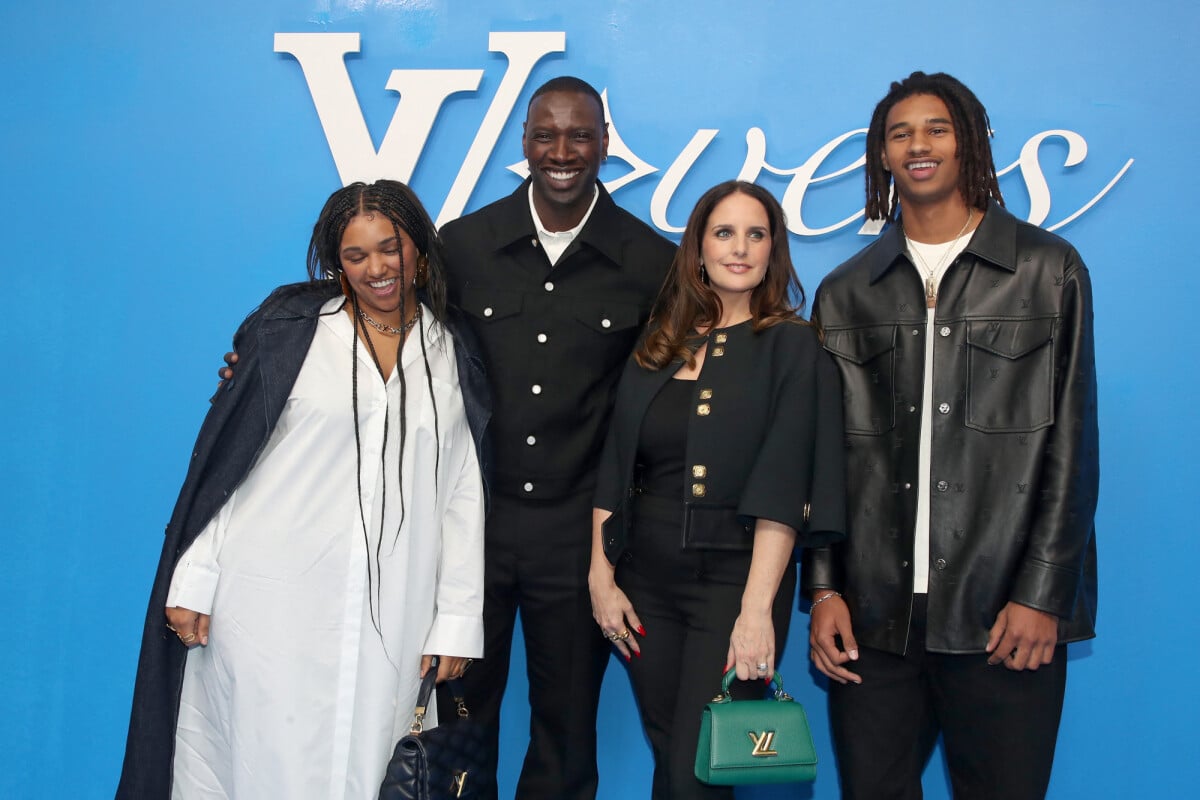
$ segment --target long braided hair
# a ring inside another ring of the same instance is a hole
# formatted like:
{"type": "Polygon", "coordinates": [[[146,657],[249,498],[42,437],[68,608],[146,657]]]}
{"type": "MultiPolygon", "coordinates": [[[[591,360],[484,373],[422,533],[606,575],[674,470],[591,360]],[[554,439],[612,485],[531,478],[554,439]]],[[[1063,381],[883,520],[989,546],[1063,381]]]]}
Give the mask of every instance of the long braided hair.
{"type": "MultiPolygon", "coordinates": [[[[402,232],[413,240],[420,257],[414,274],[407,271],[400,248],[400,271],[402,276],[419,284],[418,295],[438,323],[444,323],[446,316],[446,282],[440,237],[430,217],[410,187],[395,180],[380,180],[370,184],[356,182],[334,192],[327,200],[314,226],[308,249],[307,267],[310,280],[342,279],[344,274],[340,256],[342,238],[351,220],[361,214],[379,214],[389,220],[398,239],[402,232]]],[[[358,396],[359,338],[365,342],[386,386],[389,376],[385,375],[361,314],[357,294],[342,280],[357,331],[353,339],[351,357],[351,393],[355,434],[357,497],[363,536],[368,555],[367,571],[370,614],[373,626],[382,638],[381,617],[380,570],[386,505],[387,473],[386,455],[391,415],[390,407],[385,410],[383,441],[380,448],[380,467],[384,488],[380,501],[380,530],[372,553],[369,528],[362,500],[362,454],[358,396]]],[[[391,542],[394,549],[407,512],[403,487],[404,449],[407,437],[407,382],[400,358],[407,336],[398,336],[395,364],[400,384],[399,437],[397,472],[400,489],[400,518],[391,542]]],[[[435,439],[438,454],[435,458],[435,497],[440,466],[440,428],[424,327],[418,323],[414,329],[420,344],[428,392],[432,403],[435,439]]],[[[406,319],[405,292],[401,290],[400,319],[406,319]]]]}
{"type": "Polygon", "coordinates": [[[989,119],[985,108],[972,91],[955,78],[945,73],[927,74],[917,70],[901,81],[892,83],[888,93],[876,106],[867,132],[865,181],[866,189],[866,215],[868,219],[896,222],[899,198],[892,195],[891,176],[883,165],[887,116],[896,104],[914,95],[930,95],[942,100],[950,113],[957,144],[957,154],[960,163],[959,190],[967,205],[979,210],[986,210],[989,200],[993,198],[1003,207],[1004,203],[999,186],[989,140],[992,134],[989,119]]]}

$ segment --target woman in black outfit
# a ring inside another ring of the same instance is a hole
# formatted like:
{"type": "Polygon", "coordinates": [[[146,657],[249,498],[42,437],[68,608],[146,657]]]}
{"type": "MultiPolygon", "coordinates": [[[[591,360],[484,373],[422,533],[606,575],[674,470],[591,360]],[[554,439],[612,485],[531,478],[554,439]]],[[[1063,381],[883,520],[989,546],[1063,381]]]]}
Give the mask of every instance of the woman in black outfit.
{"type": "Polygon", "coordinates": [[[796,592],[796,546],[826,543],[844,535],[844,487],[840,380],[812,327],[799,316],[805,297],[791,265],[783,209],[769,192],[753,184],[731,180],[709,190],[697,203],[644,335],[624,371],[600,467],[593,519],[593,551],[589,581],[595,621],[627,661],[644,726],[655,756],[653,798],[732,798],[730,788],[703,785],[692,776],[701,709],[719,690],[724,668],[736,667],[735,696],[760,696],[780,657],[796,592]]]}

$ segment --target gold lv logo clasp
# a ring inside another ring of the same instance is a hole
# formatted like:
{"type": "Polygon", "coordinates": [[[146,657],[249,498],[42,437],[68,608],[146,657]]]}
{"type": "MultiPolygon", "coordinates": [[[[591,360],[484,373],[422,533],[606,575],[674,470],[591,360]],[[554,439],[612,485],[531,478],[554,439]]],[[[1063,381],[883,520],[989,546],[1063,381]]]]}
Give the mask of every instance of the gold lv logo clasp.
{"type": "Polygon", "coordinates": [[[748,731],[747,735],[754,744],[752,752],[752,756],[757,757],[768,757],[777,756],[778,752],[773,748],[773,744],[775,736],[775,731],[768,730],[760,734],[753,731],[748,731]]]}
{"type": "Polygon", "coordinates": [[[465,788],[468,773],[465,771],[456,771],[452,779],[452,783],[450,788],[454,797],[461,797],[465,788]]]}

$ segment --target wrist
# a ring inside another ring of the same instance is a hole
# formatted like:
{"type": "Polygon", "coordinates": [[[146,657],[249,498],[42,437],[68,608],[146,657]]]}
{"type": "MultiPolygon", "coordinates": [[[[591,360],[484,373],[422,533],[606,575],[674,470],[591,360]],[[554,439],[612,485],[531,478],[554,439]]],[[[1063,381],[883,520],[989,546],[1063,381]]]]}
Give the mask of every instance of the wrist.
{"type": "Polygon", "coordinates": [[[842,597],[841,593],[831,589],[820,589],[812,591],[812,601],[811,608],[814,609],[821,604],[835,597],[842,597]]]}
{"type": "Polygon", "coordinates": [[[588,584],[591,589],[606,589],[615,587],[615,582],[614,571],[610,568],[606,569],[603,567],[594,567],[589,571],[588,580],[588,584]]]}
{"type": "Polygon", "coordinates": [[[773,608],[773,598],[766,598],[747,596],[743,596],[740,609],[743,615],[763,615],[770,616],[773,608]]]}

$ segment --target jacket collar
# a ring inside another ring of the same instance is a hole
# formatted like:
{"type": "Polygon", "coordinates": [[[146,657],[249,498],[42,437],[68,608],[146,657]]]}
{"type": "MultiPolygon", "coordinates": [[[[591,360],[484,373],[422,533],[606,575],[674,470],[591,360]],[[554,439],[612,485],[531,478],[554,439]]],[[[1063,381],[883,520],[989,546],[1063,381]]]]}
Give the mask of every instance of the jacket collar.
{"type": "Polygon", "coordinates": [[[302,318],[315,316],[329,299],[341,294],[341,288],[337,281],[329,279],[287,285],[276,290],[265,302],[266,307],[262,311],[265,320],[302,318]]]}
{"type": "MultiPolygon", "coordinates": [[[[964,251],[1009,272],[1016,272],[1016,219],[992,198],[984,216],[964,251]]],[[[876,243],[865,256],[868,263],[871,284],[877,282],[901,259],[909,261],[902,223],[889,226],[876,243]]]]}
{"type": "MultiPolygon", "coordinates": [[[[611,266],[620,267],[623,241],[621,236],[620,211],[603,184],[597,181],[598,196],[591,214],[586,223],[563,256],[584,245],[591,247],[604,255],[611,266]]],[[[529,209],[528,194],[531,180],[527,178],[505,201],[498,206],[493,231],[495,250],[502,250],[518,242],[537,238],[536,228],[529,209]]]]}

